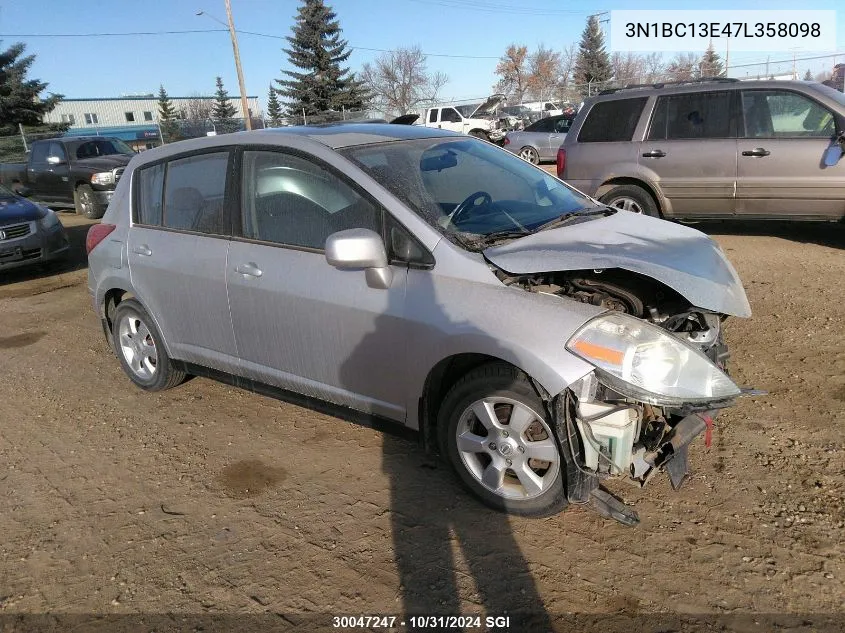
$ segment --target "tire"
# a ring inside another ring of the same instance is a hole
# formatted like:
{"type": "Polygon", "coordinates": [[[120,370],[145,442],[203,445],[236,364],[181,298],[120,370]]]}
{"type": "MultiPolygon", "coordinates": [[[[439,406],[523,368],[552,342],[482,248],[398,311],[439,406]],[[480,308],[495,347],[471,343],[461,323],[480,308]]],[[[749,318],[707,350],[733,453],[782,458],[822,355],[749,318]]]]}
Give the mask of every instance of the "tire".
{"type": "Polygon", "coordinates": [[[489,136],[484,130],[477,129],[469,131],[469,135],[486,141],[490,141],[489,136]]]}
{"type": "Polygon", "coordinates": [[[660,212],[652,196],[644,189],[636,185],[620,185],[614,187],[600,198],[600,201],[607,206],[618,208],[653,217],[661,217],[660,212]]]}
{"type": "Polygon", "coordinates": [[[93,189],[88,184],[80,184],[74,192],[74,201],[76,213],[90,219],[98,219],[102,217],[105,210],[99,207],[96,203],[94,198],[93,189]]]}
{"type": "Polygon", "coordinates": [[[153,392],[166,390],[174,387],[185,381],[186,373],[174,367],[164,347],[163,340],[152,319],[139,302],[133,299],[127,299],[118,305],[113,316],[112,341],[117,355],[123,369],[132,382],[142,389],[153,392]]]}
{"type": "Polygon", "coordinates": [[[539,164],[539,157],[538,153],[536,149],[530,146],[527,146],[522,148],[519,152],[519,157],[535,165],[539,164]]]}
{"type": "Polygon", "coordinates": [[[484,365],[469,372],[451,388],[440,407],[437,424],[441,451],[466,487],[484,503],[495,509],[517,515],[537,517],[554,515],[568,506],[564,483],[564,464],[543,403],[525,374],[507,363],[497,362],[484,365]],[[488,413],[485,423],[475,414],[476,410],[488,413]],[[547,458],[541,462],[528,456],[532,454],[547,458]]]}

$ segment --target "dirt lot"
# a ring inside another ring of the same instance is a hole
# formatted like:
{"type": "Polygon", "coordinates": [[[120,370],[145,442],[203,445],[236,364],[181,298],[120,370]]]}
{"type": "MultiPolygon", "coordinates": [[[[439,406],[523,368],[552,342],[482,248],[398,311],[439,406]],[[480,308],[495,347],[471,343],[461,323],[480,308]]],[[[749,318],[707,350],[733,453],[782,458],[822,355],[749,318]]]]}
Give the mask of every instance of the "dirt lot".
{"type": "MultiPolygon", "coordinates": [[[[727,333],[738,383],[770,391],[767,397],[745,400],[718,418],[711,450],[697,439],[692,452],[693,477],[679,493],[672,492],[664,476],[642,491],[621,482],[610,486],[641,512],[642,524],[628,529],[578,507],[546,520],[510,519],[485,509],[464,492],[446,468],[426,457],[414,442],[205,379],[195,379],[170,392],[152,395],[133,388],[110,353],[90,307],[85,284],[84,254],[59,271],[4,274],[0,288],[0,630],[74,628],[56,621],[19,618],[13,614],[172,614],[163,619],[100,619],[101,631],[140,626],[142,630],[281,627],[308,630],[331,622],[308,614],[477,613],[514,616],[510,630],[570,630],[571,613],[581,613],[578,630],[632,630],[625,617],[636,617],[643,630],[689,630],[698,619],[689,614],[755,615],[732,620],[731,630],[770,631],[755,614],[836,614],[845,625],[845,438],[845,326],[842,315],[845,275],[845,226],[701,226],[717,238],[743,277],[754,312],[753,319],[731,321],[727,333]],[[245,614],[194,625],[174,614],[245,614]],[[597,614],[619,614],[620,620],[606,620],[597,614]]],[[[61,214],[80,254],[88,222],[61,214]]],[[[809,626],[807,617],[776,616],[781,626],[809,626]]]]}

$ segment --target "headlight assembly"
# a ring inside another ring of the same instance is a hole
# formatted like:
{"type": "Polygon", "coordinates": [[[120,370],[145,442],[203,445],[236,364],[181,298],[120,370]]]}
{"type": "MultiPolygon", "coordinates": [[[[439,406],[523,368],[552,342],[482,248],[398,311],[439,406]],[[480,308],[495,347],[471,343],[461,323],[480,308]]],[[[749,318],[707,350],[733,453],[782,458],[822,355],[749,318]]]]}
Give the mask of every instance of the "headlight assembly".
{"type": "Polygon", "coordinates": [[[59,219],[55,212],[49,209],[46,209],[46,214],[38,221],[41,228],[46,230],[50,229],[61,223],[60,222],[59,219]]]}
{"type": "Polygon", "coordinates": [[[90,180],[92,184],[95,184],[103,186],[114,184],[115,180],[114,172],[100,172],[92,175],[90,180]]]}
{"type": "Polygon", "coordinates": [[[727,375],[698,350],[657,326],[621,313],[612,313],[600,316],[587,323],[566,344],[567,349],[596,367],[598,377],[608,386],[622,394],[647,403],[672,406],[687,403],[693,404],[728,399],[740,395],[740,390],[727,375]]]}

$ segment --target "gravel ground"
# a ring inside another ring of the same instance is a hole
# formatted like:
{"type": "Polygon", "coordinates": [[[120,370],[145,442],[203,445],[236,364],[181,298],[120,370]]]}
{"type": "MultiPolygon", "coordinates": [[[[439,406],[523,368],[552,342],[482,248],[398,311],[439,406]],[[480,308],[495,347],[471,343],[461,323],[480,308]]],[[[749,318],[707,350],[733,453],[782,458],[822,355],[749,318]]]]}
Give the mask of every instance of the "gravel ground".
{"type": "Polygon", "coordinates": [[[711,449],[697,439],[690,458],[694,474],[681,491],[673,492],[664,476],[642,491],[621,481],[610,487],[640,512],[641,525],[628,529],[579,507],[544,520],[509,518],[485,509],[465,493],[447,468],[425,456],[411,438],[388,434],[206,379],[195,379],[167,393],[147,394],[132,386],[109,351],[86,295],[83,246],[88,221],[63,213],[78,255],[62,269],[3,274],[0,292],[0,630],[127,630],[332,629],[328,614],[456,613],[511,616],[510,630],[597,630],[694,630],[772,630],[759,622],[772,617],[780,629],[820,630],[826,613],[831,627],[845,626],[845,498],[845,335],[841,305],[845,287],[845,226],[701,224],[719,241],[743,278],[755,315],[749,320],[731,320],[726,331],[738,383],[767,390],[770,395],[746,400],[718,417],[711,449]],[[100,620],[63,618],[67,614],[100,614],[100,620]]]}

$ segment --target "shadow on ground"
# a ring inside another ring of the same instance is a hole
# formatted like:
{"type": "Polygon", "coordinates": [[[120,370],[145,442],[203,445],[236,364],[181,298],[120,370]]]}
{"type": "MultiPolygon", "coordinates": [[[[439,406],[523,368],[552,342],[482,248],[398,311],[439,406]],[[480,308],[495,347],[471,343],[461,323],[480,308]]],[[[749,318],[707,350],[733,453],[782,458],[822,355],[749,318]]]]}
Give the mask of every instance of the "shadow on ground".
{"type": "Polygon", "coordinates": [[[752,221],[727,220],[723,221],[706,221],[690,223],[692,227],[711,235],[763,236],[780,238],[803,243],[809,243],[836,248],[845,248],[845,223],[786,221],[772,221],[762,220],[752,221]]]}

